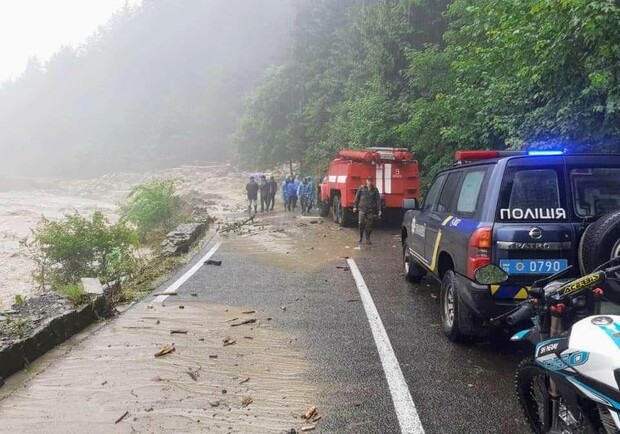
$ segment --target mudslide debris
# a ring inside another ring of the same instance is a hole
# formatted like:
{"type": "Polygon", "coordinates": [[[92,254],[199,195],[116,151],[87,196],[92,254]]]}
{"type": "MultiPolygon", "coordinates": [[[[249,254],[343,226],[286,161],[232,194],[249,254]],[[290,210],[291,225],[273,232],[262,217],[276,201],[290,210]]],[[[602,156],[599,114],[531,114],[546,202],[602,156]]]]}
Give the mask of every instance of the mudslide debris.
{"type": "Polygon", "coordinates": [[[160,357],[171,353],[175,351],[175,347],[172,345],[167,344],[156,353],[155,352],[154,357],[160,357]]]}

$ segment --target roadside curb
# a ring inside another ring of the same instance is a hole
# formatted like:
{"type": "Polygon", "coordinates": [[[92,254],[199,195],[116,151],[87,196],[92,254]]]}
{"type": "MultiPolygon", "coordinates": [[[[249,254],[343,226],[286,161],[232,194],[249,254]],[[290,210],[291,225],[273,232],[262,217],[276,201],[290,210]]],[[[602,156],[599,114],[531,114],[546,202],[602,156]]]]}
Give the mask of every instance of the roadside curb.
{"type": "MultiPolygon", "coordinates": [[[[114,308],[108,300],[120,291],[120,284],[117,282],[104,285],[103,294],[99,295],[88,304],[75,309],[69,309],[55,316],[48,318],[28,336],[4,346],[0,346],[0,387],[3,385],[3,380],[23,369],[30,363],[100,319],[108,318],[114,316],[114,308]]],[[[190,245],[195,245],[200,240],[207,246],[217,234],[217,230],[209,237],[209,225],[205,224],[200,234],[190,245]]],[[[189,264],[182,264],[176,269],[171,271],[159,282],[153,282],[153,289],[146,297],[174,276],[177,272],[189,264]]],[[[196,252],[189,251],[189,263],[197,256],[204,246],[200,246],[196,252]]]]}
{"type": "Polygon", "coordinates": [[[0,349],[0,379],[5,378],[21,370],[28,364],[71,337],[99,319],[112,316],[112,310],[105,295],[99,295],[90,303],[79,308],[66,311],[59,315],[48,319],[30,335],[0,349]]]}

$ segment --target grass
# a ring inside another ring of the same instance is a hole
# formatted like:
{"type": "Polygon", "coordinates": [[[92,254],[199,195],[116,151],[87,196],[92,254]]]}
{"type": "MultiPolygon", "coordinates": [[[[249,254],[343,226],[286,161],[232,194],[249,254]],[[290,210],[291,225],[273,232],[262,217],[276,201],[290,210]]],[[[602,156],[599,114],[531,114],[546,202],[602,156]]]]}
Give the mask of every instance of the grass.
{"type": "Polygon", "coordinates": [[[167,276],[181,264],[180,260],[172,257],[161,257],[157,256],[139,268],[134,277],[123,284],[123,289],[119,299],[113,301],[114,304],[132,301],[140,298],[150,292],[156,284],[163,276],[167,276]]]}
{"type": "Polygon", "coordinates": [[[26,297],[20,294],[16,294],[14,297],[15,304],[21,306],[23,306],[25,303],[26,305],[26,297]]]}
{"type": "Polygon", "coordinates": [[[58,292],[66,296],[71,303],[75,306],[77,306],[88,303],[90,301],[90,297],[86,294],[84,290],[80,285],[74,284],[68,284],[59,287],[58,292]]]}

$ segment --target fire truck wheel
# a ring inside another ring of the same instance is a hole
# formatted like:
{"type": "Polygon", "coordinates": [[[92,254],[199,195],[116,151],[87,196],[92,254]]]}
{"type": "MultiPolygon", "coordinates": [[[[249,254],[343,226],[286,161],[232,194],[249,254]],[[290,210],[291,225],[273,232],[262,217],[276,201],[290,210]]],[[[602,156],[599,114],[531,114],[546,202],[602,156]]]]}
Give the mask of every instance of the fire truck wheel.
{"type": "Polygon", "coordinates": [[[340,226],[345,227],[353,227],[356,221],[356,215],[351,209],[347,208],[341,208],[340,222],[340,226]]]}
{"type": "Polygon", "coordinates": [[[340,196],[334,196],[333,200],[332,201],[332,218],[335,224],[336,223],[340,223],[341,219],[341,215],[342,209],[341,207],[340,196]]]}
{"type": "Polygon", "coordinates": [[[329,216],[330,210],[329,203],[322,201],[321,201],[319,207],[320,205],[320,208],[319,215],[324,218],[329,216]]]}

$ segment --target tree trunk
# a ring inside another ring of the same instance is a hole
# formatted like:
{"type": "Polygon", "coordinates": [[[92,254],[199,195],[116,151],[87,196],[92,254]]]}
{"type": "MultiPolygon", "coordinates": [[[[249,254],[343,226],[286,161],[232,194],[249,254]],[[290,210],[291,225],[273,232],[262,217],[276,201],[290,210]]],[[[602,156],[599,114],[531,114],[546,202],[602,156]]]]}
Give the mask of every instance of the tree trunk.
{"type": "Polygon", "coordinates": [[[294,174],[293,171],[293,163],[292,159],[289,159],[289,167],[290,175],[292,178],[294,174]]]}

